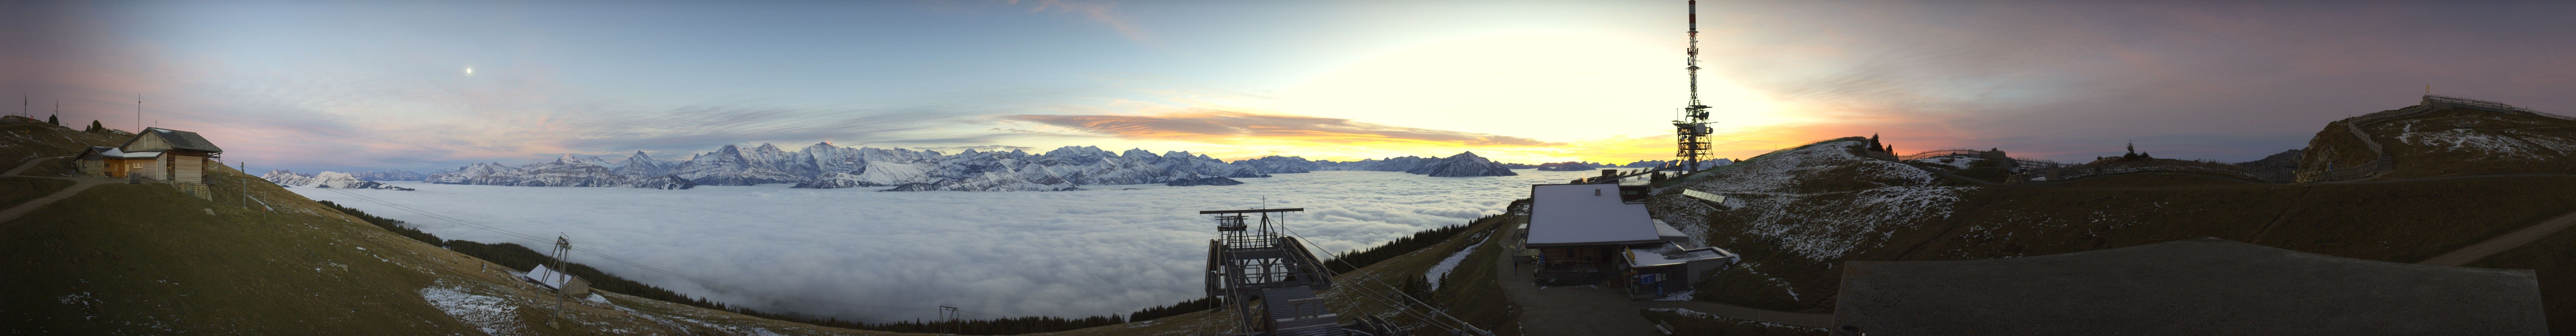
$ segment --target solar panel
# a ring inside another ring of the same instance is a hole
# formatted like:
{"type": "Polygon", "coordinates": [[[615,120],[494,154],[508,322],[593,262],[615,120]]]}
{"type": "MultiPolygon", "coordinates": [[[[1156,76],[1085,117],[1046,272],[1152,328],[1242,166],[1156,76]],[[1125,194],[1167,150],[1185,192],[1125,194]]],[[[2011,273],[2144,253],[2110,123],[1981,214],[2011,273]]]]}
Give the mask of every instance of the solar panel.
{"type": "Polygon", "coordinates": [[[1682,192],[1683,195],[1689,197],[1722,204],[1726,198],[1725,196],[1708,193],[1695,190],[1683,189],[1682,192]]]}

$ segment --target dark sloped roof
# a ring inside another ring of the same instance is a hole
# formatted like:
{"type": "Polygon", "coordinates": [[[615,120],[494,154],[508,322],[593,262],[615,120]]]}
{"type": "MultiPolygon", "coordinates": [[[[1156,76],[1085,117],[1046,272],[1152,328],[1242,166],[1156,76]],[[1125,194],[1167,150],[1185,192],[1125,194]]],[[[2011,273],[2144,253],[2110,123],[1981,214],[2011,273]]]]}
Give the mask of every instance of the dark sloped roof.
{"type": "MultiPolygon", "coordinates": [[[[159,135],[175,149],[186,149],[213,152],[220,152],[224,151],[194,132],[173,130],[154,127],[146,128],[143,133],[137,135],[137,140],[142,136],[159,135]]],[[[134,140],[130,140],[125,144],[118,147],[130,146],[134,140]]]]}
{"type": "Polygon", "coordinates": [[[111,150],[115,150],[115,147],[97,146],[89,146],[89,148],[83,150],[77,159],[88,160],[104,158],[103,154],[111,150]]]}
{"type": "Polygon", "coordinates": [[[2534,271],[2421,265],[2326,256],[2211,238],[2201,238],[2122,248],[2053,255],[1965,261],[1848,261],[1835,310],[1836,329],[1846,325],[1872,335],[2544,335],[2548,334],[2534,271]]]}

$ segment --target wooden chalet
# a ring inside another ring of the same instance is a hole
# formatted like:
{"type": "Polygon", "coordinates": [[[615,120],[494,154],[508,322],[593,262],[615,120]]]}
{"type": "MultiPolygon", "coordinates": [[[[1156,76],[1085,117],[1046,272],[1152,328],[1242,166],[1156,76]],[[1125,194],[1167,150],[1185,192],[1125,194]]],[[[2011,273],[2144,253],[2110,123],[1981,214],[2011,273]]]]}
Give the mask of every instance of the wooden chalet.
{"type": "Polygon", "coordinates": [[[206,171],[223,150],[193,132],[155,128],[147,128],[122,145],[115,147],[92,146],[79,154],[78,172],[96,177],[125,178],[135,182],[152,181],[169,184],[185,192],[207,198],[210,190],[205,182],[206,171]]]}
{"type": "Polygon", "coordinates": [[[132,171],[128,174],[139,174],[148,179],[185,185],[204,183],[204,172],[211,159],[220,155],[223,150],[193,132],[173,130],[154,127],[146,129],[118,148],[127,153],[156,152],[160,153],[150,166],[145,169],[132,171]]]}
{"type": "Polygon", "coordinates": [[[127,152],[115,147],[93,146],[78,154],[79,172],[96,177],[126,178],[131,171],[143,170],[148,171],[157,164],[161,152],[127,152]]]}

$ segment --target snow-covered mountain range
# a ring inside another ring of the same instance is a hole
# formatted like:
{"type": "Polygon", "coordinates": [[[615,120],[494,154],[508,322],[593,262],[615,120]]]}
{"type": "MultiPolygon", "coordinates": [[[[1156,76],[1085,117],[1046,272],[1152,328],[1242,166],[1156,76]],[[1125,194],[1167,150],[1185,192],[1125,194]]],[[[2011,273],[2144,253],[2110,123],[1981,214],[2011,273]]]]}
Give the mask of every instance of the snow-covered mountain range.
{"type": "Polygon", "coordinates": [[[1505,166],[1467,152],[1445,158],[1404,157],[1340,162],[1276,156],[1230,163],[1204,155],[1181,152],[1154,153],[1137,148],[1115,153],[1092,146],[1067,146],[1042,153],[966,150],[953,154],[924,150],[847,147],[819,143],[791,152],[769,143],[750,148],[728,145],[681,160],[664,160],[640,151],[617,163],[596,157],[562,156],[555,160],[513,167],[497,163],[478,163],[423,178],[429,183],[530,186],[638,187],[680,189],[698,185],[747,185],[794,182],[796,188],[834,188],[896,186],[888,191],[1045,191],[1072,190],[1088,185],[1164,184],[1176,186],[1240,184],[1235,178],[1260,178],[1272,173],[1299,173],[1320,170],[1400,171],[1442,177],[1517,175],[1505,166]]]}
{"type": "Polygon", "coordinates": [[[419,181],[425,178],[427,175],[415,172],[403,170],[377,170],[373,171],[355,172],[348,173],[359,179],[367,181],[419,181]]]}
{"type": "Polygon", "coordinates": [[[300,174],[287,170],[273,170],[261,176],[264,179],[285,187],[308,187],[354,189],[377,189],[400,190],[408,191],[413,189],[390,186],[376,182],[364,180],[350,173],[326,171],[310,175],[300,174]]]}

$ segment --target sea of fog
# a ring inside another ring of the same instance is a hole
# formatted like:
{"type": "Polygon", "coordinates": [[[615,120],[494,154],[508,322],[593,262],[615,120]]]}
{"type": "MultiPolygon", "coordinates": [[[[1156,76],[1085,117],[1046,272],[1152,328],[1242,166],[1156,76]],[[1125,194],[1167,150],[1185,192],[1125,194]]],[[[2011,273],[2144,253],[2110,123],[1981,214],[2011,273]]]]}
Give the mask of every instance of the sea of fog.
{"type": "Polygon", "coordinates": [[[1081,316],[1121,313],[1200,297],[1207,240],[1215,236],[1213,221],[1196,211],[1257,208],[1266,196],[1269,208],[1306,208],[1288,216],[1288,228],[1334,253],[1367,247],[1433,227],[1461,224],[1483,215],[1500,213],[1510,200],[1526,197],[1528,184],[1561,182],[1597,173],[1523,170],[1510,177],[1432,177],[1395,172],[1331,171],[1241,179],[1243,185],[1178,187],[1156,185],[1084,186],[1088,190],[1061,192],[876,192],[886,188],[794,189],[785,185],[703,186],[688,190],[625,188],[483,186],[392,182],[418,191],[293,189],[300,194],[404,221],[443,238],[526,245],[542,251],[549,242],[530,241],[349,197],[345,192],[531,235],[568,237],[576,246],[677,273],[761,291],[847,303],[920,309],[898,310],[816,304],[728,290],[580,253],[568,259],[634,280],[717,301],[772,311],[790,311],[872,321],[936,317],[930,308],[947,304],[983,314],[1081,316]]]}

